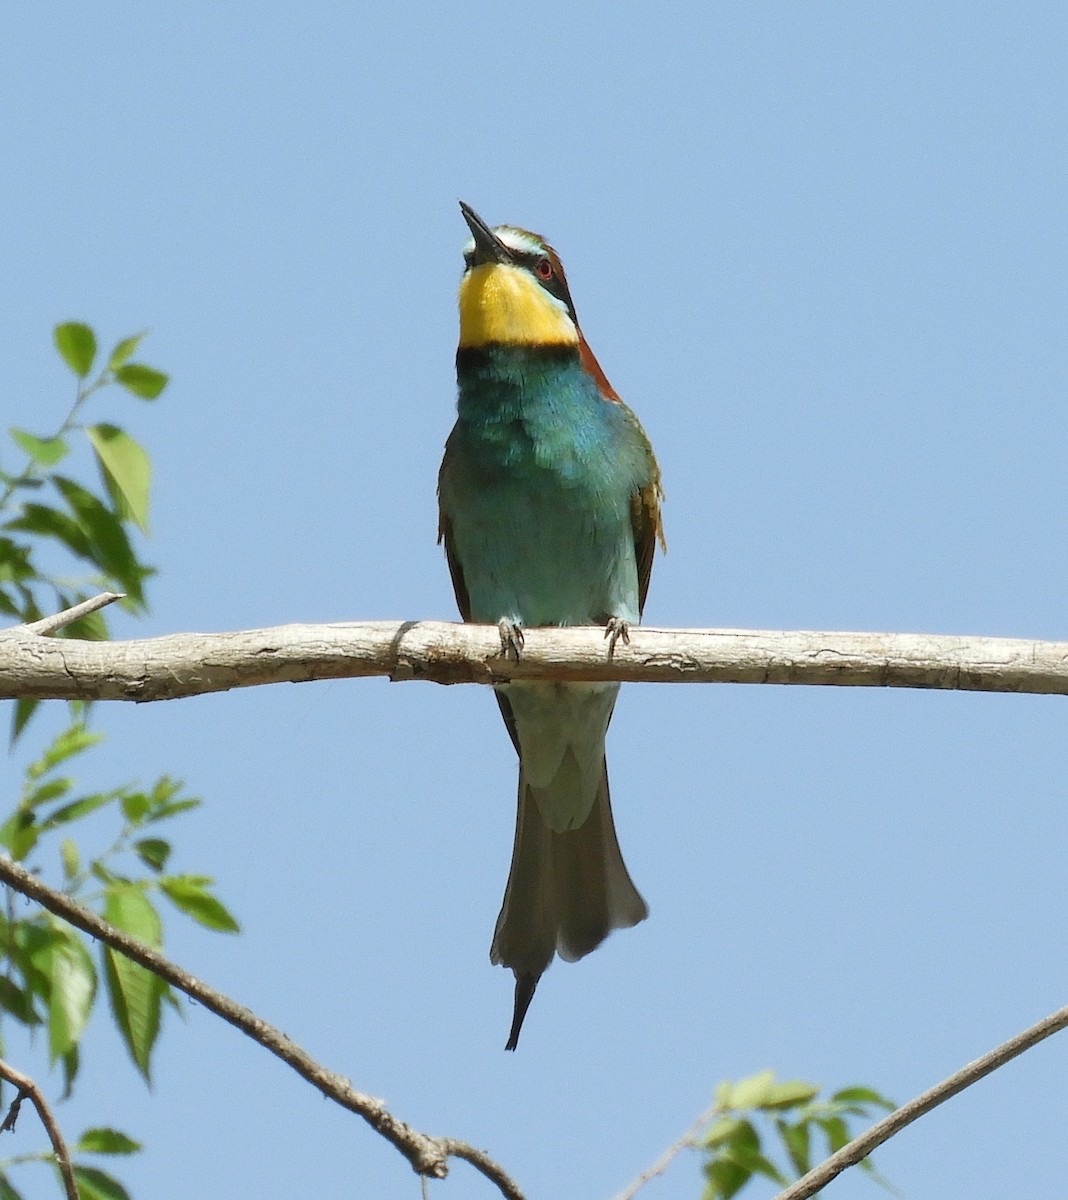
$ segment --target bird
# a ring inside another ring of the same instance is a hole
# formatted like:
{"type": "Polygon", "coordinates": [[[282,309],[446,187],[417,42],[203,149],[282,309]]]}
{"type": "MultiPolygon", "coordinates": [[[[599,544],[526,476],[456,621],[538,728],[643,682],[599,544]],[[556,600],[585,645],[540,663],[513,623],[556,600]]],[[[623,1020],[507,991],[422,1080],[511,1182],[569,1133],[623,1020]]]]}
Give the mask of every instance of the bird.
{"type": "MultiPolygon", "coordinates": [[[[561,260],[544,238],[516,226],[489,227],[469,205],[459,202],[470,233],[458,298],[457,419],[446,443],[438,480],[439,529],[462,620],[499,626],[503,653],[522,656],[524,627],[603,625],[610,654],[642,616],[657,542],[663,550],[661,471],[643,426],[610,385],[581,332],[561,260]]],[[[568,962],[587,956],[615,929],[635,926],[649,913],[623,861],[612,816],[604,742],[618,694],[619,683],[519,681],[495,685],[496,699],[519,760],[517,815],[510,871],[491,946],[490,962],[511,969],[515,977],[513,1017],[506,1049],[514,1051],[536,986],[556,954],[568,962]]]]}

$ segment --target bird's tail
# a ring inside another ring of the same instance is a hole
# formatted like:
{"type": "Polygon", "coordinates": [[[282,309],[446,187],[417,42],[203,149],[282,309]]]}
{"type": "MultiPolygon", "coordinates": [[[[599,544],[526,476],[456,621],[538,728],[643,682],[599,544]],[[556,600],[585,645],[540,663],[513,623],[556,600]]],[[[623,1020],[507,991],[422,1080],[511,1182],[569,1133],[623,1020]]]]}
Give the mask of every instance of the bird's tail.
{"type": "Polygon", "coordinates": [[[613,929],[634,926],[648,915],[647,905],[634,886],[621,855],[612,816],[606,764],[603,764],[597,795],[586,821],[577,829],[554,831],[547,825],[540,810],[535,790],[520,771],[517,822],[510,873],[492,944],[491,962],[511,968],[516,976],[515,1009],[507,1049],[515,1050],[524,1017],[540,977],[556,953],[571,962],[593,951],[613,929]]]}

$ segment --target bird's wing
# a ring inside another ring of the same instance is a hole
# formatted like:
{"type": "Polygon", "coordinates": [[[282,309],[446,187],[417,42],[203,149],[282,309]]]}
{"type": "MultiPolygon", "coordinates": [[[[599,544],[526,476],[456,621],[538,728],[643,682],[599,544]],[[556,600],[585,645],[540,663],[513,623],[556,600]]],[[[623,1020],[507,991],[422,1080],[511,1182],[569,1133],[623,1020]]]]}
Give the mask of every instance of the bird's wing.
{"type": "MultiPolygon", "coordinates": [[[[454,547],[449,519],[439,505],[439,527],[438,542],[444,542],[446,555],[458,608],[464,621],[470,621],[470,601],[460,562],[454,547]]],[[[520,745],[514,716],[509,702],[500,691],[494,692],[509,734],[517,753],[520,753],[520,745]]]]}
{"type": "Polygon", "coordinates": [[[631,517],[639,585],[639,616],[643,609],[650,582],[655,547],[658,541],[662,550],[667,550],[661,522],[660,506],[663,495],[659,468],[649,440],[636,416],[622,400],[610,383],[580,330],[579,337],[580,360],[587,373],[591,376],[604,400],[622,407],[637,436],[642,441],[651,469],[649,482],[634,493],[631,499],[631,517]]]}
{"type": "Polygon", "coordinates": [[[661,519],[660,508],[662,493],[658,472],[656,477],[644,487],[634,492],[631,501],[631,516],[639,589],[639,616],[643,610],[649,586],[655,549],[658,540],[662,549],[666,549],[661,519]]]}
{"type": "Polygon", "coordinates": [[[462,566],[457,555],[452,536],[451,524],[446,514],[439,507],[439,522],[438,543],[444,542],[446,556],[458,609],[463,620],[470,621],[470,604],[469,595],[463,574],[462,566]]]}

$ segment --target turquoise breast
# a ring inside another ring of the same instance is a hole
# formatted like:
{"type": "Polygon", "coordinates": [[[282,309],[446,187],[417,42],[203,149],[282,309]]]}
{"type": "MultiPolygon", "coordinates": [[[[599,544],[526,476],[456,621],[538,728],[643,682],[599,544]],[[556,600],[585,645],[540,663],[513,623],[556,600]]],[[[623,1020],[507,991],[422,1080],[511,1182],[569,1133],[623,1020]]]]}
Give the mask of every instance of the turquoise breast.
{"type": "Polygon", "coordinates": [[[575,348],[522,348],[509,346],[462,350],[458,356],[458,421],[449,439],[440,482],[441,504],[451,523],[452,547],[463,568],[473,621],[494,622],[502,619],[532,626],[604,623],[611,615],[638,622],[638,586],[631,515],[632,496],[650,481],[650,464],[645,443],[625,406],[606,400],[581,366],[575,348]]]}

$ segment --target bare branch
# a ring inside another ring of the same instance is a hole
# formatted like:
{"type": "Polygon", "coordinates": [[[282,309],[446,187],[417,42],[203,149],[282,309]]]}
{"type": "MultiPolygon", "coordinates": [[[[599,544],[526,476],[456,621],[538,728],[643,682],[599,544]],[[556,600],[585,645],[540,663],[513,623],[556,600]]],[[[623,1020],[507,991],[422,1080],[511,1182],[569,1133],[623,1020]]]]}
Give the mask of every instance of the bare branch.
{"type": "Polygon", "coordinates": [[[525,630],[522,658],[503,657],[498,627],[441,622],[374,621],[320,625],[297,625],[215,634],[186,633],[117,643],[43,638],[23,626],[0,632],[0,698],[79,699],[154,701],[275,683],[376,676],[400,680],[421,679],[441,683],[496,683],[522,679],[555,679],[567,681],[714,682],[896,687],[1068,695],[1068,643],[981,637],[879,633],[632,628],[629,645],[620,638],[609,658],[601,628],[546,628],[525,630]]]}
{"type": "Polygon", "coordinates": [[[458,1139],[433,1137],[415,1130],[391,1114],[382,1101],[355,1090],[347,1080],[323,1067],[283,1033],[235,1001],[197,979],[152,948],[120,930],[60,892],[53,889],[10,859],[0,857],[0,881],[142,966],[181,991],[264,1047],[333,1101],[364,1119],[406,1157],[416,1172],[422,1176],[441,1179],[447,1175],[449,1157],[463,1158],[495,1184],[506,1200],[525,1200],[521,1191],[508,1174],[485,1153],[458,1139]]]}
{"type": "Polygon", "coordinates": [[[1064,1007],[969,1064],[888,1115],[776,1196],[773,1200],[805,1200],[819,1191],[846,1169],[858,1163],[891,1137],[917,1119],[1040,1042],[1068,1026],[1068,1007],[1064,1007]]]}
{"type": "Polygon", "coordinates": [[[68,1149],[61,1131],[50,1108],[37,1085],[32,1079],[0,1060],[0,1077],[17,1088],[18,1092],[0,1127],[0,1132],[14,1129],[22,1101],[27,1097],[32,1101],[48,1134],[63,1182],[67,1200],[80,1200],[68,1149]]]}
{"type": "Polygon", "coordinates": [[[699,1135],[721,1111],[721,1106],[715,1101],[697,1119],[685,1134],[665,1150],[655,1162],[638,1176],[631,1184],[616,1196],[614,1200],[632,1200],[643,1186],[652,1179],[662,1174],[683,1149],[697,1148],[699,1135]]]}
{"type": "MultiPolygon", "coordinates": [[[[525,630],[522,658],[503,657],[498,627],[439,622],[383,621],[288,626],[215,634],[181,634],[120,642],[92,642],[40,636],[120,597],[108,593],[58,616],[0,632],[0,698],[156,701],[274,683],[377,676],[398,680],[490,684],[518,680],[759,683],[916,688],[1068,695],[1068,642],[917,634],[635,628],[606,655],[602,628],[546,628],[525,630]]],[[[156,974],[253,1038],[340,1105],[358,1114],[400,1150],[424,1179],[445,1177],[448,1157],[463,1158],[491,1180],[508,1200],[523,1200],[516,1183],[486,1154],[458,1140],[423,1135],[392,1116],[380,1101],[358,1092],[267,1023],[9,861],[0,858],[0,879],[156,974]]],[[[779,1195],[775,1200],[804,1200],[920,1116],[1068,1024],[1067,1007],[979,1059],[885,1118],[779,1195]]],[[[619,1198],[628,1200],[696,1137],[693,1130],[673,1146],[619,1198]]]]}
{"type": "Polygon", "coordinates": [[[39,635],[48,635],[65,626],[72,623],[117,601],[125,598],[125,594],[106,592],[79,603],[59,613],[45,617],[37,621],[13,627],[18,630],[27,633],[39,635]]]}

